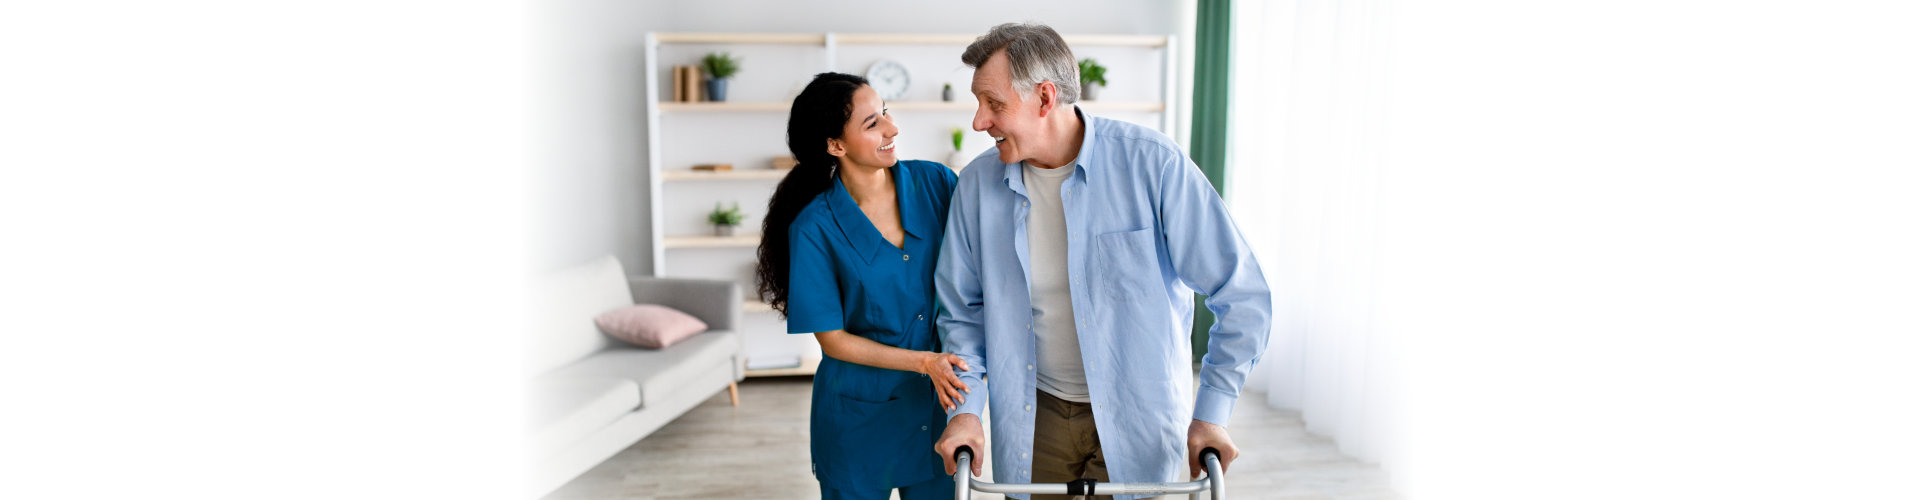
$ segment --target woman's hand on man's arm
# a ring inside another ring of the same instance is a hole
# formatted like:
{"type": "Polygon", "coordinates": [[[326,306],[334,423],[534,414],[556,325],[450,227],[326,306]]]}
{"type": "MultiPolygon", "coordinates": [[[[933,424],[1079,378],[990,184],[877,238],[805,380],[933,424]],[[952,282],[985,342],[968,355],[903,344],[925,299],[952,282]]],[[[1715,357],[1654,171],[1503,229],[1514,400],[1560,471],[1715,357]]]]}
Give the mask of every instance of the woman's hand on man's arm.
{"type": "Polygon", "coordinates": [[[825,354],[839,360],[868,366],[926,374],[932,380],[942,407],[950,411],[964,400],[963,393],[970,393],[970,389],[961,381],[954,371],[956,367],[962,371],[970,371],[966,362],[956,355],[941,353],[903,349],[883,344],[870,339],[841,330],[814,333],[825,354]]]}
{"type": "Polygon", "coordinates": [[[966,362],[958,356],[953,354],[929,352],[920,352],[923,356],[918,371],[928,376],[932,381],[941,406],[948,411],[952,411],[957,405],[964,402],[963,392],[970,393],[970,389],[962,382],[954,370],[969,371],[966,362]]]}

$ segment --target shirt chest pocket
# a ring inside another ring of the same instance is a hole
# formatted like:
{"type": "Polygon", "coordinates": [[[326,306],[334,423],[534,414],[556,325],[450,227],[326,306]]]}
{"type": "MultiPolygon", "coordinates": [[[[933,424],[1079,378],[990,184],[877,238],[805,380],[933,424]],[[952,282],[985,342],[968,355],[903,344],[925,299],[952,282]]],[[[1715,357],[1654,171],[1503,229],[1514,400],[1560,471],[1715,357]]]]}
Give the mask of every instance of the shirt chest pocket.
{"type": "Polygon", "coordinates": [[[1096,255],[1091,256],[1094,292],[1103,304],[1120,309],[1108,313],[1123,315],[1127,309],[1138,309],[1160,290],[1157,278],[1160,274],[1153,232],[1150,228],[1101,234],[1096,237],[1096,255]]]}

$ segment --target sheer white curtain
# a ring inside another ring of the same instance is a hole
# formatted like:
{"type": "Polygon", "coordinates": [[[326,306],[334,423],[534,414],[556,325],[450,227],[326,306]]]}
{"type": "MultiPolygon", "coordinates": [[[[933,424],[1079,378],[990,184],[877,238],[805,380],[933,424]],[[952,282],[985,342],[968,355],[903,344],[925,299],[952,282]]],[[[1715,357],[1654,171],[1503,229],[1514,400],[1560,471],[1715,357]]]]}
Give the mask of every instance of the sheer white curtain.
{"type": "Polygon", "coordinates": [[[1270,348],[1248,384],[1251,389],[1266,391],[1269,406],[1300,410],[1310,432],[1334,438],[1344,453],[1392,469],[1401,442],[1391,419],[1397,386],[1390,331],[1378,319],[1380,245],[1377,236],[1385,109],[1384,89],[1386,0],[1331,1],[1235,1],[1228,181],[1228,198],[1242,230],[1257,253],[1274,292],[1275,316],[1270,348]]]}
{"type": "Polygon", "coordinates": [[[1912,72],[1915,12],[1847,2],[1818,5],[1680,1],[1575,4],[1516,1],[1275,0],[1235,2],[1227,197],[1275,292],[1273,342],[1249,384],[1277,407],[1299,409],[1311,432],[1333,438],[1347,455],[1382,464],[1409,498],[1915,497],[1920,441],[1915,304],[1920,302],[1919,162],[1920,73],[1912,72]]]}

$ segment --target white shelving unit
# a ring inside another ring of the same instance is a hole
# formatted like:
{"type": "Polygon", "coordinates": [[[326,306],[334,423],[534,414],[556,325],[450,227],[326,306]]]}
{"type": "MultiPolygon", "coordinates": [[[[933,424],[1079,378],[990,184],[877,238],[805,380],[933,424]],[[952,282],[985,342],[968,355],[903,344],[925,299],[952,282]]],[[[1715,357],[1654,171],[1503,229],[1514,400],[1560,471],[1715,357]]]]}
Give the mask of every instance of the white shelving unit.
{"type": "MultiPolygon", "coordinates": [[[[658,104],[662,111],[671,113],[680,112],[705,112],[744,111],[765,112],[770,111],[785,112],[790,108],[791,102],[705,102],[697,103],[663,102],[658,104]]],[[[970,100],[963,101],[957,100],[952,102],[936,101],[890,101],[887,105],[890,111],[920,111],[935,110],[958,111],[974,111],[974,101],[970,100]]],[[[1165,110],[1165,103],[1153,101],[1116,102],[1108,101],[1078,103],[1084,108],[1092,112],[1115,111],[1132,111],[1159,112],[1165,110]]]]}
{"type": "MultiPolygon", "coordinates": [[[[799,359],[799,365],[748,371],[749,376],[811,375],[822,357],[811,335],[786,335],[784,321],[755,295],[753,272],[762,216],[774,187],[788,172],[771,168],[772,157],[789,155],[783,136],[791,100],[817,72],[834,71],[860,75],[877,59],[890,59],[906,65],[913,80],[905,97],[887,103],[902,131],[896,139],[902,159],[926,159],[944,163],[951,153],[950,127],[967,128],[968,155],[986,151],[992,142],[982,133],[969,131],[975,102],[968,91],[973,71],[959,62],[959,55],[979,34],[757,33],[649,33],[646,38],[645,56],[646,106],[652,262],[655,275],[738,280],[748,298],[741,305],[749,362],[799,359]],[[729,102],[671,102],[671,66],[696,64],[702,54],[727,51],[741,58],[742,71],[730,81],[729,102]],[[749,215],[739,236],[714,237],[703,215],[715,205],[736,203],[749,215]],[[716,172],[690,170],[697,163],[732,163],[735,170],[716,172]],[[940,101],[942,83],[954,85],[954,102],[940,101]]],[[[1079,103],[1090,113],[1139,123],[1175,136],[1177,51],[1173,37],[1154,35],[1062,35],[1080,58],[1095,57],[1108,67],[1109,86],[1101,91],[1102,100],[1079,103]]]]}

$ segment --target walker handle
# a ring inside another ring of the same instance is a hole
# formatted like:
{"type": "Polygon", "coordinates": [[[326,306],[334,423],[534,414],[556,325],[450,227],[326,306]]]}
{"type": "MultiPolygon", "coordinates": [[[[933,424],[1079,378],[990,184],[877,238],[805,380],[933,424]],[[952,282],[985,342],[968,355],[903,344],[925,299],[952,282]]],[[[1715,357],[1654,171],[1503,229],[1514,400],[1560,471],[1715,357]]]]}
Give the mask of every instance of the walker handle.
{"type": "Polygon", "coordinates": [[[1224,500],[1226,496],[1226,490],[1224,474],[1224,468],[1221,463],[1221,457],[1219,451],[1211,446],[1202,450],[1200,454],[1201,458],[1200,462],[1207,472],[1208,489],[1210,490],[1210,498],[1218,500],[1224,500]]]}
{"type": "Polygon", "coordinates": [[[954,452],[954,462],[956,466],[953,480],[955,487],[955,499],[960,500],[970,500],[972,491],[971,479],[971,462],[973,458],[973,451],[970,446],[961,445],[954,452]]]}

